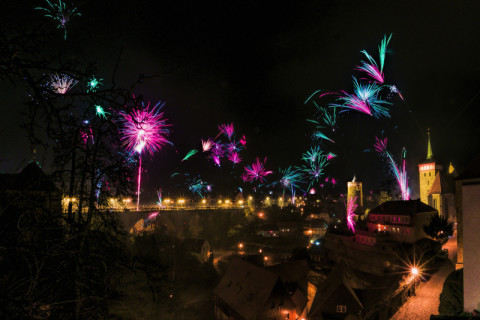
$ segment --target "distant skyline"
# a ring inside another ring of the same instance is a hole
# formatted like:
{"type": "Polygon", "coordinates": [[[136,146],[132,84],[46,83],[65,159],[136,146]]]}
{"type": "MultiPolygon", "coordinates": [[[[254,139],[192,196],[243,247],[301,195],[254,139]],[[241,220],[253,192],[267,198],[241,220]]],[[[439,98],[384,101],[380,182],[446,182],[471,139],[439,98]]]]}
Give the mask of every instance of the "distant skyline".
{"type": "MultiPolygon", "coordinates": [[[[357,112],[342,113],[335,143],[324,143],[325,149],[339,155],[326,170],[326,175],[336,178],[342,191],[355,174],[364,183],[364,191],[381,188],[391,178],[378,155],[372,151],[375,138],[383,133],[389,140],[388,150],[399,159],[403,147],[407,148],[408,174],[414,197],[418,194],[418,164],[427,157],[427,128],[431,128],[431,139],[434,157],[446,165],[450,162],[463,167],[480,151],[480,87],[480,64],[477,54],[480,43],[479,2],[443,1],[414,3],[401,1],[347,2],[308,1],[269,3],[254,1],[229,2],[215,4],[186,2],[115,1],[76,1],[82,16],[72,18],[68,25],[68,37],[64,42],[62,31],[58,30],[58,47],[51,52],[60,50],[66,56],[97,62],[101,76],[109,80],[117,57],[122,53],[116,78],[124,85],[134,82],[142,75],[161,74],[158,79],[145,82],[136,92],[154,102],[161,100],[167,102],[164,110],[173,126],[170,138],[175,147],[166,146],[151,159],[146,159],[146,199],[154,198],[156,188],[170,189],[178,183],[169,178],[176,170],[209,176],[219,188],[223,184],[234,190],[244,184],[237,178],[234,183],[223,181],[232,175],[230,168],[216,168],[200,155],[179,166],[180,161],[189,150],[200,147],[200,139],[216,136],[218,124],[233,122],[238,134],[246,134],[247,148],[243,153],[241,167],[252,163],[256,157],[267,158],[267,169],[276,170],[300,163],[301,154],[309,148],[313,126],[305,120],[314,116],[314,105],[303,103],[316,89],[351,91],[353,70],[363,58],[360,51],[365,49],[375,55],[383,34],[393,34],[385,64],[385,75],[388,83],[397,85],[406,101],[393,97],[390,118],[376,119],[357,112]]],[[[19,88],[4,80],[0,85],[0,94],[5,98],[1,106],[4,116],[0,120],[0,171],[10,172],[23,168],[31,158],[31,149],[20,127],[26,96],[19,88]]],[[[3,3],[0,15],[5,29],[44,22],[41,14],[32,9],[42,1],[29,1],[20,3],[3,3]]]]}

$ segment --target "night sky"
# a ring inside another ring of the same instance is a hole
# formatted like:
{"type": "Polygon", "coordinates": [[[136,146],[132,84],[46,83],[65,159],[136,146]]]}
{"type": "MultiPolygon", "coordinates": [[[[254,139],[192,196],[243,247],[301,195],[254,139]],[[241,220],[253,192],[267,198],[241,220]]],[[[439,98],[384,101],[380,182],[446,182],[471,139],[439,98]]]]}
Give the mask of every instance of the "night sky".
{"type": "MultiPolygon", "coordinates": [[[[173,126],[170,138],[174,146],[168,146],[147,161],[148,175],[145,194],[153,195],[156,188],[168,188],[174,183],[167,178],[176,170],[197,173],[228,177],[231,170],[215,168],[200,155],[179,167],[179,160],[191,149],[200,147],[200,139],[216,136],[218,123],[234,122],[237,134],[246,134],[248,147],[242,154],[245,164],[250,164],[256,156],[268,157],[267,167],[272,170],[300,163],[300,155],[310,147],[313,126],[305,120],[313,117],[316,108],[311,104],[304,104],[305,99],[318,89],[351,91],[353,70],[363,58],[360,52],[363,48],[377,58],[377,47],[384,34],[393,34],[385,64],[386,83],[395,84],[405,97],[405,102],[394,96],[390,118],[376,119],[353,111],[341,115],[335,144],[325,143],[325,150],[337,153],[338,157],[326,172],[340,181],[339,189],[356,174],[367,189],[380,189],[390,177],[386,177],[386,168],[376,153],[364,151],[372,148],[376,135],[384,134],[389,140],[389,150],[397,157],[406,146],[413,194],[417,193],[417,164],[426,157],[426,129],[431,128],[433,153],[441,161],[462,167],[480,151],[480,60],[479,56],[480,40],[480,3],[471,1],[344,1],[340,4],[333,1],[301,1],[281,2],[245,1],[224,1],[217,3],[173,1],[85,1],[76,3],[82,16],[73,18],[68,25],[68,39],[64,42],[62,31],[58,31],[58,49],[67,57],[77,57],[98,63],[101,76],[109,80],[116,60],[121,53],[117,80],[126,86],[142,76],[161,74],[158,79],[146,81],[136,91],[151,101],[166,101],[165,111],[173,126]]],[[[20,127],[25,97],[20,89],[5,82],[0,84],[3,114],[9,116],[0,118],[0,171],[11,172],[21,169],[31,158],[29,145],[20,127]]],[[[0,19],[4,24],[41,23],[44,16],[32,9],[44,1],[3,1],[0,19]]]]}

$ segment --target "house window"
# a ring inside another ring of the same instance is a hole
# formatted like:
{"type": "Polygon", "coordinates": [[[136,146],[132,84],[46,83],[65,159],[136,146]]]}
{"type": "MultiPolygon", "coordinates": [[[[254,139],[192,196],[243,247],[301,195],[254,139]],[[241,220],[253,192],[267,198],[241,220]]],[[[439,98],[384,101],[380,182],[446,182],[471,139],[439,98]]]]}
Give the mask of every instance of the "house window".
{"type": "Polygon", "coordinates": [[[424,173],[424,177],[426,177],[426,173],[424,173]]]}
{"type": "Polygon", "coordinates": [[[336,308],[336,312],[339,313],[346,313],[347,309],[346,305],[337,305],[336,308]]]}
{"type": "Polygon", "coordinates": [[[431,176],[431,172],[429,172],[429,178],[431,176]]]}
{"type": "Polygon", "coordinates": [[[433,206],[435,209],[439,209],[437,207],[437,199],[433,199],[433,206]]]}

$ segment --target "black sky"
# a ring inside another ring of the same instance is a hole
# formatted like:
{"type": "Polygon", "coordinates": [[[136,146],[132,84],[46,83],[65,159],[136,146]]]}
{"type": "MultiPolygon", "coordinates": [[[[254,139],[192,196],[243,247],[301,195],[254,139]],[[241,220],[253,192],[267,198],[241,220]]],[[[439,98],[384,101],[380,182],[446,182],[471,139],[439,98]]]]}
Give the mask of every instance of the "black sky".
{"type": "MultiPolygon", "coordinates": [[[[385,66],[386,82],[395,84],[402,92],[406,102],[394,98],[390,119],[374,119],[362,114],[351,112],[340,119],[338,137],[335,144],[325,145],[339,156],[327,173],[344,183],[356,173],[368,188],[379,188],[385,177],[385,169],[377,154],[363,151],[373,145],[375,136],[382,133],[389,138],[389,150],[398,156],[403,146],[407,147],[412,187],[416,189],[416,164],[426,156],[426,129],[431,127],[433,151],[437,159],[463,166],[480,150],[479,108],[480,104],[480,64],[478,54],[480,39],[479,3],[471,1],[294,1],[287,2],[239,1],[202,2],[196,1],[121,1],[85,1],[77,3],[82,16],[73,18],[68,25],[68,39],[63,42],[60,30],[58,48],[66,54],[97,62],[101,73],[108,78],[121,51],[118,79],[126,85],[138,79],[139,75],[164,74],[157,79],[146,82],[137,92],[152,100],[166,101],[166,112],[173,125],[171,139],[176,148],[166,148],[149,161],[148,185],[152,194],[174,170],[182,156],[192,148],[198,148],[200,139],[216,135],[217,124],[234,121],[237,132],[247,135],[248,148],[243,155],[246,162],[251,163],[256,156],[268,157],[268,165],[272,170],[299,163],[300,154],[308,148],[313,127],[305,121],[314,114],[314,106],[303,102],[314,90],[351,90],[353,69],[363,58],[360,51],[364,49],[375,55],[383,34],[393,33],[385,66]]],[[[5,102],[1,107],[8,116],[0,119],[0,170],[13,171],[22,167],[30,158],[30,148],[20,129],[23,95],[8,84],[0,83],[0,92],[5,102]]],[[[3,23],[34,23],[44,18],[32,9],[44,1],[5,2],[1,2],[3,23]]],[[[203,170],[194,167],[205,159],[197,158],[184,167],[189,170],[203,170]]]]}

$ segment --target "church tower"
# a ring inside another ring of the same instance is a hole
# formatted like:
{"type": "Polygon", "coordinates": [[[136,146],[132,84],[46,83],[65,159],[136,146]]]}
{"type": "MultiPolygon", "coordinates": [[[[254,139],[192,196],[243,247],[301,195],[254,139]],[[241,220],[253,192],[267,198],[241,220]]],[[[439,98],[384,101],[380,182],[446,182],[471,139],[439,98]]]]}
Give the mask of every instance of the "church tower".
{"type": "Polygon", "coordinates": [[[429,192],[435,179],[438,172],[442,171],[443,167],[434,160],[430,139],[430,128],[427,132],[428,136],[427,151],[427,156],[426,160],[422,162],[418,165],[419,167],[420,200],[425,204],[429,204],[428,198],[429,192]]]}
{"type": "Polygon", "coordinates": [[[363,209],[363,195],[362,182],[357,181],[355,176],[354,176],[352,181],[347,183],[348,188],[347,193],[347,199],[352,199],[357,196],[356,204],[363,209]]]}

